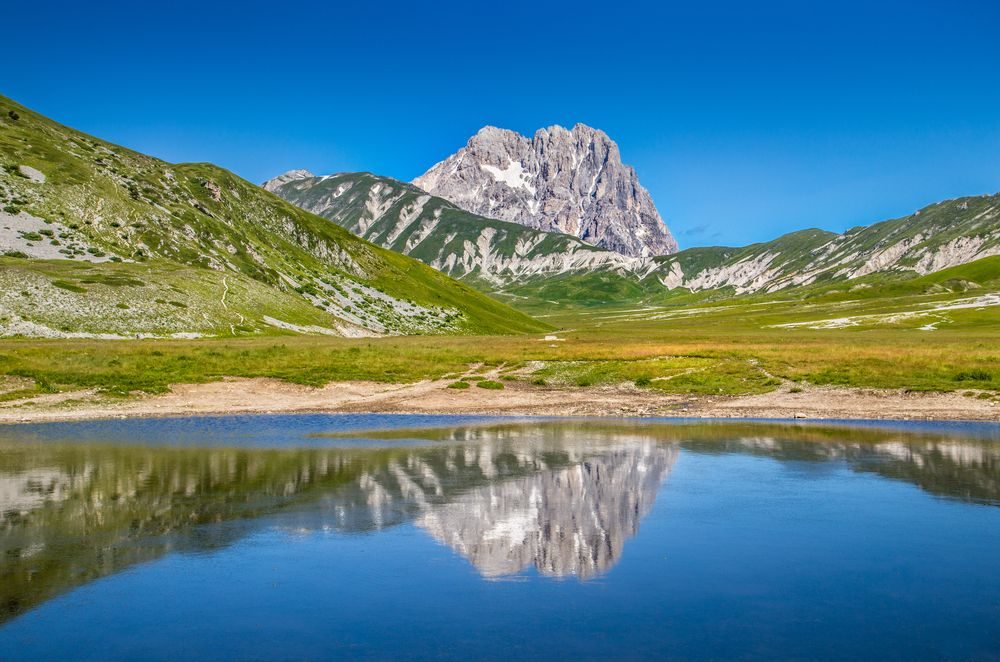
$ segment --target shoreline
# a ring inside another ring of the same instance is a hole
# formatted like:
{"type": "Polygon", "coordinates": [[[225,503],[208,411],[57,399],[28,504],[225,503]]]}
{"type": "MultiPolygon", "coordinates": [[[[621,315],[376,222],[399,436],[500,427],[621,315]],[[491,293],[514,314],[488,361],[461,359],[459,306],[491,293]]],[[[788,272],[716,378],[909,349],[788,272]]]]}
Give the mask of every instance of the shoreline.
{"type": "Polygon", "coordinates": [[[952,393],[811,386],[798,386],[795,392],[786,386],[765,394],[738,396],[675,395],[632,386],[579,387],[535,386],[521,382],[507,382],[502,390],[446,388],[453,380],[422,381],[410,384],[387,384],[371,382],[335,382],[316,389],[268,378],[231,378],[209,383],[175,385],[169,393],[114,399],[89,391],[68,392],[0,403],[0,424],[251,414],[342,413],[616,417],[645,417],[834,420],[919,420],[1000,422],[1000,400],[952,393]]]}

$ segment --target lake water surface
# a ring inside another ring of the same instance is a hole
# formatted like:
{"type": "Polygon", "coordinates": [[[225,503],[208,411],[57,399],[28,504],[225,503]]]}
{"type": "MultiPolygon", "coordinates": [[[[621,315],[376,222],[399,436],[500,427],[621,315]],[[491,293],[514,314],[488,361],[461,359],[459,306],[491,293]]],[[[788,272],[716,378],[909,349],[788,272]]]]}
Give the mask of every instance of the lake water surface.
{"type": "Polygon", "coordinates": [[[785,658],[1000,659],[1000,426],[987,424],[801,425],[792,423],[307,415],[227,417],[0,426],[0,660],[74,659],[561,658],[785,658]]]}

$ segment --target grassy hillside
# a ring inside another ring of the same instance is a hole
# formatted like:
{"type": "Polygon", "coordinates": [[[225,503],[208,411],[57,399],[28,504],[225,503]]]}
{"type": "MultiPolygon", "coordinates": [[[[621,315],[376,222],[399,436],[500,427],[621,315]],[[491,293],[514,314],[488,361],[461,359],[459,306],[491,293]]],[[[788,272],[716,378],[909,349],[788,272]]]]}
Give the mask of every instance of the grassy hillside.
{"type": "MultiPolygon", "coordinates": [[[[88,264],[91,272],[117,274],[121,264],[145,265],[166,279],[160,283],[184,290],[187,281],[172,281],[180,266],[207,271],[196,279],[216,285],[195,288],[187,293],[195,299],[211,290],[212,300],[197,303],[203,313],[198,324],[183,330],[217,334],[260,332],[275,325],[266,321],[275,306],[290,317],[276,318],[286,330],[312,324],[342,334],[473,333],[511,333],[542,328],[538,323],[418,262],[373,245],[320,218],[302,210],[210,163],[174,165],[101,141],[51,121],[0,96],[0,253],[9,258],[3,263],[8,279],[43,279],[59,271],[59,264],[36,269],[35,259],[60,259],[88,264]],[[238,325],[217,301],[220,276],[231,276],[235,285],[254,280],[261,301],[261,309],[240,311],[244,319],[238,325]]],[[[147,332],[151,325],[132,326],[117,304],[162,297],[121,288],[100,292],[110,305],[106,326],[96,316],[87,323],[94,333],[147,332]]],[[[8,328],[30,324],[59,331],[68,318],[61,299],[52,299],[54,306],[4,307],[8,328]]],[[[184,326],[184,316],[172,315],[161,330],[168,331],[184,326]]]]}
{"type": "MultiPolygon", "coordinates": [[[[111,263],[97,264],[64,260],[31,260],[3,257],[0,264],[0,336],[16,335],[120,338],[138,335],[161,337],[189,337],[204,335],[290,332],[291,324],[300,327],[303,332],[330,332],[331,316],[294,293],[286,293],[247,277],[159,260],[134,263],[111,263]]],[[[341,332],[353,330],[342,322],[341,332]]]]}
{"type": "Polygon", "coordinates": [[[732,294],[762,293],[792,290],[814,284],[843,283],[878,274],[887,279],[917,277],[1000,254],[1000,198],[1000,194],[964,198],[932,204],[906,217],[854,228],[841,235],[814,229],[790,233],[771,241],[740,248],[707,248],[693,249],[656,259],[657,267],[653,274],[662,285],[671,289],[682,288],[692,291],[720,290],[728,288],[732,294]]]}

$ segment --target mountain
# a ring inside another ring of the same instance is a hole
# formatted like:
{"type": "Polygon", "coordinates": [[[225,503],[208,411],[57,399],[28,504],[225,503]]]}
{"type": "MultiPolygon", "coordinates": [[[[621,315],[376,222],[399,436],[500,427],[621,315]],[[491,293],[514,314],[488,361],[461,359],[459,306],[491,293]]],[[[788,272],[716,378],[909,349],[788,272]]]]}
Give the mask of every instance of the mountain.
{"type": "Polygon", "coordinates": [[[97,139],[58,124],[0,96],[0,327],[0,335],[109,337],[218,335],[284,332],[360,335],[427,333],[502,333],[541,329],[541,324],[416,261],[373,245],[211,164],[171,164],[97,139]]]}
{"type": "Polygon", "coordinates": [[[453,277],[472,281],[492,291],[509,283],[571,272],[605,269],[631,273],[641,268],[643,261],[595,247],[567,234],[540,231],[514,223],[484,217],[463,210],[445,199],[430,195],[411,184],[367,173],[343,173],[318,177],[304,170],[294,170],[266,182],[262,186],[301,208],[325,218],[378,245],[415,258],[453,277]]]}
{"type": "MultiPolygon", "coordinates": [[[[530,300],[536,303],[556,301],[584,305],[654,301],[668,297],[679,302],[753,294],[810,292],[820,288],[838,287],[842,282],[854,291],[891,282],[923,282],[922,277],[974,263],[995,269],[995,256],[1000,256],[1000,194],[961,198],[932,204],[908,216],[859,227],[840,234],[814,229],[796,231],[773,240],[742,247],[700,247],[642,261],[633,271],[603,269],[567,272],[544,279],[532,279],[508,284],[502,292],[521,304],[530,300]],[[681,299],[686,292],[694,296],[681,299]]],[[[994,281],[999,273],[990,278],[976,282],[994,281]]]]}
{"type": "Polygon", "coordinates": [[[894,277],[919,276],[1000,254],[1000,194],[961,198],[932,204],[908,216],[850,229],[842,235],[813,229],[790,233],[775,240],[739,248],[718,247],[691,249],[674,255],[656,259],[656,276],[667,289],[682,288],[694,291],[730,288],[737,294],[776,291],[798,286],[852,280],[875,274],[894,277]]]}
{"type": "Polygon", "coordinates": [[[639,300],[678,291],[738,294],[767,293],[814,284],[852,280],[876,274],[898,278],[916,277],[1000,253],[1000,194],[965,198],[933,204],[906,217],[851,229],[843,235],[814,228],[790,233],[773,240],[742,247],[698,247],[663,256],[638,259],[589,245],[569,235],[541,231],[473,214],[404,182],[366,173],[344,173],[319,177],[299,169],[269,180],[264,186],[294,204],[330,220],[375,243],[416,258],[448,274],[489,291],[549,301],[595,304],[639,300]]]}
{"type": "Polygon", "coordinates": [[[538,130],[531,139],[512,131],[487,126],[468,141],[467,145],[412,182],[422,190],[449,200],[462,209],[482,216],[514,222],[535,229],[572,235],[587,243],[633,257],[648,257],[676,252],[678,247],[632,167],[623,164],[616,144],[603,132],[578,123],[571,131],[559,126],[538,130]]]}

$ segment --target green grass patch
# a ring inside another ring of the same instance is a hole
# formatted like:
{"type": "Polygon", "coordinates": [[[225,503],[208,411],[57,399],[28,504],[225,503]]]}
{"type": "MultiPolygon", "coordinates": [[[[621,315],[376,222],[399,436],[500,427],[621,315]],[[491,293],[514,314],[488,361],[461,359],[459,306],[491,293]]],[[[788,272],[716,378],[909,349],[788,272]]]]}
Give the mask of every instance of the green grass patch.
{"type": "Polygon", "coordinates": [[[77,293],[86,293],[87,289],[76,284],[67,281],[61,280],[52,281],[52,285],[58,288],[77,293]]]}

